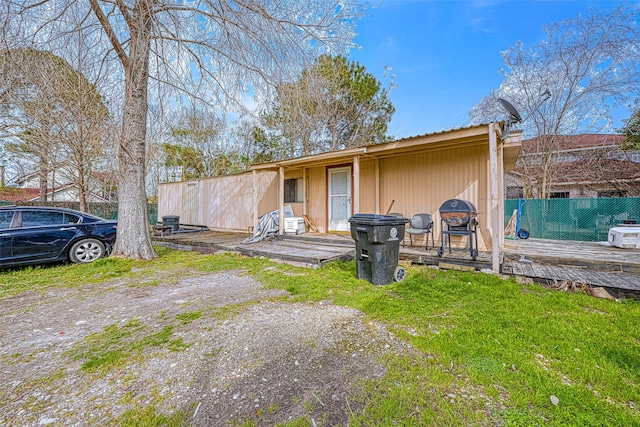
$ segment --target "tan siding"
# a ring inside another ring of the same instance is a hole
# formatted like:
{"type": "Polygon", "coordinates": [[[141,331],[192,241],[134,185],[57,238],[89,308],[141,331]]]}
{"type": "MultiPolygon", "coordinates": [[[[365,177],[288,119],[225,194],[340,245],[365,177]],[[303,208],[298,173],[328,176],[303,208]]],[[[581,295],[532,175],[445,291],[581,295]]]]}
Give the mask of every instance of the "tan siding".
{"type": "Polygon", "coordinates": [[[211,222],[215,227],[225,229],[237,229],[244,230],[253,225],[253,182],[249,175],[243,175],[223,180],[217,180],[217,191],[209,193],[217,196],[210,205],[217,209],[215,217],[210,219],[211,222]]]}
{"type": "Polygon", "coordinates": [[[158,190],[158,221],[161,222],[163,216],[170,215],[177,215],[182,217],[182,192],[183,194],[182,187],[186,184],[181,182],[179,183],[168,183],[159,185],[158,190]]]}
{"type": "MultiPolygon", "coordinates": [[[[490,242],[490,217],[487,212],[490,208],[489,179],[489,159],[486,145],[467,148],[451,149],[384,158],[379,160],[380,190],[380,213],[399,212],[410,218],[415,213],[427,212],[433,215],[436,227],[436,238],[440,236],[439,206],[448,199],[457,198],[471,201],[478,208],[479,234],[479,245],[482,250],[488,249],[490,242]]],[[[309,199],[308,212],[313,222],[324,232],[326,231],[326,167],[308,168],[309,188],[309,199]]],[[[376,213],[376,204],[375,159],[364,159],[360,165],[360,212],[376,213]]],[[[292,178],[298,173],[291,173],[292,178]]]]}
{"type": "Polygon", "coordinates": [[[202,217],[202,213],[200,209],[200,195],[202,191],[202,181],[187,182],[182,188],[183,192],[182,199],[183,200],[182,213],[180,221],[182,224],[201,225],[203,222],[202,217]]]}
{"type": "Polygon", "coordinates": [[[266,213],[274,211],[279,209],[278,202],[278,181],[276,172],[258,172],[258,187],[257,191],[258,199],[258,215],[261,216],[266,213]]]}
{"type": "Polygon", "coordinates": [[[376,210],[375,161],[371,158],[366,160],[362,160],[360,164],[360,206],[359,213],[377,213],[376,210]]]}
{"type": "Polygon", "coordinates": [[[326,232],[327,228],[326,210],[327,202],[327,187],[326,168],[322,166],[320,167],[308,168],[307,175],[309,180],[308,209],[308,215],[311,220],[318,228],[320,232],[326,232]]]}
{"type": "Polygon", "coordinates": [[[302,169],[295,169],[293,170],[286,170],[285,173],[284,179],[295,179],[302,178],[303,174],[303,173],[302,169]]]}
{"type": "MultiPolygon", "coordinates": [[[[466,149],[453,149],[380,159],[380,206],[383,214],[392,204],[391,211],[403,213],[408,218],[417,213],[429,213],[433,216],[436,227],[436,237],[439,237],[440,230],[439,207],[448,199],[457,198],[471,201],[479,211],[478,218],[480,229],[491,227],[487,213],[488,187],[488,155],[486,147],[477,146],[466,149]]],[[[483,240],[479,235],[480,249],[486,249],[483,240]]]]}
{"type": "Polygon", "coordinates": [[[302,217],[303,215],[303,203],[299,202],[295,202],[293,203],[285,203],[285,207],[287,205],[291,206],[292,209],[295,217],[302,217]]]}
{"type": "MultiPolygon", "coordinates": [[[[212,229],[220,229],[238,231],[246,231],[249,227],[254,225],[253,210],[253,178],[252,173],[241,174],[221,177],[208,178],[196,181],[159,185],[158,196],[158,215],[160,219],[165,215],[177,215],[181,217],[180,222],[184,224],[205,225],[212,229]]],[[[277,181],[275,172],[258,172],[256,178],[259,207],[258,211],[260,215],[277,209],[277,181]]]]}

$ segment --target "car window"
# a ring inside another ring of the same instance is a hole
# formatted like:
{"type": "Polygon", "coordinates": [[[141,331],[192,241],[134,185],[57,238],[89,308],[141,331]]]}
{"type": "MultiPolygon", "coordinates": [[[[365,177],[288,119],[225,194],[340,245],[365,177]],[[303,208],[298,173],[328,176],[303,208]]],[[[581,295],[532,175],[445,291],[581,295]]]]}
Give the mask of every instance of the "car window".
{"type": "Polygon", "coordinates": [[[13,216],[13,211],[0,211],[0,229],[7,229],[10,227],[13,216]]]}
{"type": "Polygon", "coordinates": [[[65,224],[64,219],[64,214],[61,212],[51,212],[47,211],[43,212],[35,211],[22,211],[22,227],[35,227],[39,226],[60,225],[65,224]]]}
{"type": "Polygon", "coordinates": [[[65,213],[64,216],[64,223],[67,224],[77,224],[81,222],[81,218],[80,216],[68,213],[65,213]]]}

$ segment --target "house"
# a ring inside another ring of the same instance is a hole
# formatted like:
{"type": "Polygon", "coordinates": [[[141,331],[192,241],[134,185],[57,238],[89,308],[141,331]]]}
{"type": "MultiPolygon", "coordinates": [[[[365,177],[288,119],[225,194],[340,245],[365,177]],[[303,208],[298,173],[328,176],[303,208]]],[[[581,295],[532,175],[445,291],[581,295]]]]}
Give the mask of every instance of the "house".
{"type": "MultiPolygon", "coordinates": [[[[75,202],[79,201],[79,190],[77,185],[71,177],[72,175],[67,171],[60,169],[49,173],[47,178],[48,186],[46,193],[46,200],[60,202],[75,202]]],[[[39,201],[40,197],[40,178],[38,173],[35,172],[18,177],[15,181],[17,188],[0,188],[0,200],[15,202],[30,202],[39,201]]],[[[87,203],[100,202],[112,202],[116,197],[116,190],[115,178],[110,174],[102,172],[91,172],[89,175],[89,189],[87,203]]]]}
{"type": "Polygon", "coordinates": [[[26,188],[4,187],[0,187],[0,201],[12,203],[21,202],[32,200],[37,200],[39,196],[39,188],[26,188]]]}
{"type": "Polygon", "coordinates": [[[356,213],[380,213],[399,212],[408,218],[417,213],[429,213],[434,217],[436,237],[440,235],[439,207],[447,200],[457,198],[472,202],[478,211],[479,249],[493,251],[494,269],[498,270],[498,256],[504,240],[503,219],[503,173],[513,168],[520,150],[521,133],[515,132],[503,141],[500,137],[500,123],[491,123],[405,138],[382,144],[341,150],[274,162],[253,165],[250,172],[231,176],[210,178],[178,183],[160,184],[158,192],[158,216],[178,215],[182,224],[207,225],[211,230],[249,231],[256,229],[260,215],[276,210],[280,211],[280,232],[283,233],[284,205],[290,205],[296,217],[306,217],[322,233],[348,232],[348,218],[356,213]]]}
{"type": "Polygon", "coordinates": [[[505,195],[506,199],[527,198],[542,198],[543,181],[547,187],[547,194],[551,198],[640,197],[640,154],[636,151],[629,152],[619,149],[624,141],[624,135],[606,134],[587,134],[583,135],[557,136],[550,144],[544,136],[522,141],[522,154],[514,170],[505,174],[505,195]],[[546,172],[544,158],[545,152],[549,154],[546,172]]]}

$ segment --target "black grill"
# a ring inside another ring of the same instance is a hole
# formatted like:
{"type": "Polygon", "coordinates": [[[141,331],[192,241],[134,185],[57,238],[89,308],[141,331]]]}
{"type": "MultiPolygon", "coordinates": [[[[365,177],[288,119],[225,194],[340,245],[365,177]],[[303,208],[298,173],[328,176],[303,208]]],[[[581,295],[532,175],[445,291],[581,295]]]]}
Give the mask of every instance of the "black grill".
{"type": "Polygon", "coordinates": [[[459,199],[450,199],[443,203],[439,210],[441,221],[441,244],[437,251],[439,257],[444,254],[445,247],[448,243],[449,249],[449,253],[451,253],[451,235],[468,236],[467,245],[469,248],[472,259],[476,260],[478,254],[477,227],[477,211],[475,207],[471,202],[459,199]]]}

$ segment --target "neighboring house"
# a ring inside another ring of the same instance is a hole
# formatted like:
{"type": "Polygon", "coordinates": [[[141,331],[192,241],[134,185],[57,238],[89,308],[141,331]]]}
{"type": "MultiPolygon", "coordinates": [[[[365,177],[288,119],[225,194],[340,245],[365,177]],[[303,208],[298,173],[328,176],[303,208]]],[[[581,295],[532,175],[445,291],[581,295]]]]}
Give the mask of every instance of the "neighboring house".
{"type": "MultiPolygon", "coordinates": [[[[496,259],[504,238],[503,220],[504,212],[503,184],[504,172],[513,168],[521,146],[521,132],[512,133],[504,142],[500,139],[498,122],[406,138],[387,143],[308,156],[252,166],[252,172],[224,177],[209,178],[186,182],[161,184],[158,191],[158,216],[179,215],[181,223],[203,225],[215,230],[249,231],[257,228],[259,216],[278,209],[282,213],[286,204],[291,206],[296,217],[306,216],[321,233],[348,231],[348,218],[356,213],[402,213],[406,218],[418,213],[430,213],[434,219],[436,237],[440,236],[439,208],[447,200],[457,198],[472,202],[478,210],[479,250],[491,249],[496,259]]],[[[284,221],[281,213],[280,218],[282,234],[284,221]]]]}
{"type": "MultiPolygon", "coordinates": [[[[78,187],[64,170],[58,170],[49,174],[48,179],[48,186],[46,194],[46,201],[69,202],[75,202],[79,201],[79,191],[78,187]]],[[[38,201],[40,197],[39,182],[39,174],[34,172],[20,177],[16,179],[17,188],[6,188],[0,189],[0,200],[18,202],[29,202],[38,201]]],[[[115,180],[111,175],[101,172],[92,172],[90,175],[89,190],[87,200],[88,203],[99,202],[108,202],[115,201],[116,197],[116,188],[115,180]]]]}
{"type": "Polygon", "coordinates": [[[8,202],[12,203],[21,202],[32,200],[35,198],[37,199],[39,195],[39,188],[22,188],[8,187],[0,188],[0,202],[8,202]]]}
{"type": "MultiPolygon", "coordinates": [[[[550,198],[640,197],[640,153],[623,151],[619,148],[624,141],[624,135],[598,134],[559,136],[555,149],[551,150],[547,179],[550,198]]],[[[540,198],[543,175],[542,159],[543,153],[539,138],[522,141],[522,153],[514,170],[505,174],[505,199],[526,198],[540,198]]]]}

